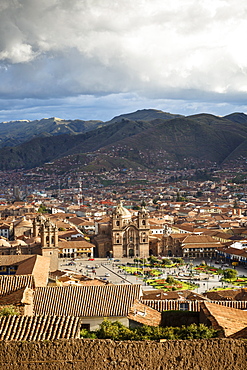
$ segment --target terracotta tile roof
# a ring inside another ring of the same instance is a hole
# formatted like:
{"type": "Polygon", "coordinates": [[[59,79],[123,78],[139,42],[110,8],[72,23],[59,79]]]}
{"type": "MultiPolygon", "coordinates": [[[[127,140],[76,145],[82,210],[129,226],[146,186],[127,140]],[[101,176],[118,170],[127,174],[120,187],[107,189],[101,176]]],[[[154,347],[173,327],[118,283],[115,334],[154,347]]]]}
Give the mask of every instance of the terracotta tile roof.
{"type": "Polygon", "coordinates": [[[50,265],[50,258],[49,258],[42,256],[36,255],[29,258],[28,258],[20,263],[16,272],[16,275],[22,275],[29,274],[33,274],[35,269],[37,269],[37,265],[40,270],[42,270],[43,275],[45,272],[48,273],[50,265]],[[47,271],[44,271],[45,266],[47,271]]]}
{"type": "Polygon", "coordinates": [[[210,235],[214,238],[218,238],[228,240],[232,237],[232,234],[231,234],[224,232],[215,230],[203,229],[202,229],[204,234],[209,235],[210,235]]]}
{"type": "Polygon", "coordinates": [[[34,288],[34,279],[32,275],[0,275],[0,297],[3,297],[8,295],[19,290],[27,287],[30,288],[34,288]]]}
{"type": "Polygon", "coordinates": [[[27,259],[28,259],[34,256],[35,255],[1,255],[0,258],[0,266],[5,266],[18,265],[27,259]]]}
{"type": "Polygon", "coordinates": [[[94,286],[78,286],[56,287],[37,288],[34,293],[34,313],[38,315],[65,315],[85,317],[123,317],[127,316],[129,309],[133,306],[134,300],[140,298],[141,290],[141,285],[116,285],[94,286]]]}
{"type": "Polygon", "coordinates": [[[201,308],[204,313],[211,323],[214,329],[219,330],[223,333],[225,337],[230,336],[239,331],[247,327],[247,312],[233,308],[225,307],[217,304],[206,302],[201,303],[201,308]]]}
{"type": "Polygon", "coordinates": [[[86,221],[82,218],[77,217],[73,217],[69,219],[69,222],[73,223],[73,224],[78,226],[84,223],[86,221]]]}
{"type": "Polygon", "coordinates": [[[226,247],[222,247],[220,248],[216,248],[221,252],[223,252],[227,254],[230,254],[238,256],[247,257],[247,253],[246,249],[238,249],[233,247],[229,247],[225,248],[226,247]]]}
{"type": "Polygon", "coordinates": [[[247,339],[247,327],[245,327],[245,328],[229,336],[230,338],[237,339],[243,338],[247,339]]]}
{"type": "Polygon", "coordinates": [[[136,300],[131,308],[127,317],[131,320],[145,325],[154,326],[159,326],[161,323],[161,313],[158,311],[136,300]]]}
{"type": "Polygon", "coordinates": [[[95,248],[95,245],[85,240],[80,240],[76,239],[72,241],[63,241],[59,240],[58,245],[59,248],[74,248],[78,249],[83,248],[95,248]]]}
{"type": "Polygon", "coordinates": [[[0,266],[14,266],[12,265],[18,266],[16,271],[15,276],[20,275],[33,275],[35,284],[35,286],[46,286],[48,281],[48,277],[50,266],[50,257],[46,257],[38,255],[25,255],[21,256],[1,256],[0,261],[0,266]]]}
{"type": "MultiPolygon", "coordinates": [[[[187,245],[188,243],[197,244],[212,244],[216,243],[215,239],[214,239],[209,235],[193,235],[195,234],[191,235],[186,236],[186,237],[183,242],[187,245]]],[[[219,241],[218,244],[220,245],[219,241]]]]}
{"type": "Polygon", "coordinates": [[[9,341],[7,340],[16,341],[36,341],[47,340],[66,339],[79,338],[80,322],[80,317],[48,316],[19,316],[15,315],[13,316],[6,316],[0,317],[0,340],[9,341]]]}
{"type": "Polygon", "coordinates": [[[22,304],[23,296],[24,296],[25,288],[23,288],[4,296],[0,296],[0,305],[6,306],[7,305],[13,305],[18,306],[22,304]]]}
{"type": "Polygon", "coordinates": [[[214,291],[209,292],[202,294],[211,300],[220,300],[245,301],[247,300],[247,289],[245,288],[241,288],[239,289],[230,289],[228,290],[214,291]]]}
{"type": "Polygon", "coordinates": [[[220,245],[219,242],[214,241],[214,243],[206,244],[191,244],[193,243],[189,244],[185,243],[182,245],[182,249],[191,249],[195,248],[199,249],[208,248],[215,248],[213,249],[219,248],[220,245]]]}
{"type": "MultiPolygon", "coordinates": [[[[159,311],[160,312],[170,310],[180,310],[181,303],[182,304],[186,304],[187,308],[187,310],[192,311],[196,311],[196,312],[200,311],[200,304],[205,301],[205,300],[193,300],[185,298],[186,299],[146,299],[145,297],[141,299],[141,302],[159,311]]],[[[229,301],[217,300],[213,301],[209,300],[206,300],[212,303],[241,310],[247,310],[247,301],[229,301]]]]}
{"type": "Polygon", "coordinates": [[[170,233],[170,237],[173,239],[181,239],[181,240],[185,239],[187,235],[185,234],[176,233],[172,233],[171,235],[170,233]]]}
{"type": "Polygon", "coordinates": [[[207,300],[207,298],[195,292],[189,291],[191,290],[176,291],[164,292],[161,288],[160,290],[156,289],[155,290],[145,291],[143,291],[143,295],[142,299],[145,300],[196,300],[207,300]]]}

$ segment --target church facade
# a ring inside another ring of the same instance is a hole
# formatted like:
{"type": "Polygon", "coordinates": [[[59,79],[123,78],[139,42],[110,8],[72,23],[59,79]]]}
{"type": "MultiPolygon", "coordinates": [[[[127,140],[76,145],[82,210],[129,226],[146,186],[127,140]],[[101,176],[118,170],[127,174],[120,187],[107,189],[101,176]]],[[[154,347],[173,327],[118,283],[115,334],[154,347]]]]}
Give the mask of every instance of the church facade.
{"type": "Polygon", "coordinates": [[[98,257],[102,258],[107,257],[121,258],[122,257],[143,257],[147,258],[149,255],[149,233],[150,229],[149,222],[149,215],[147,210],[143,207],[137,214],[133,216],[130,211],[123,206],[122,202],[120,202],[113,212],[110,222],[99,224],[99,231],[94,240],[98,250],[98,257]]]}

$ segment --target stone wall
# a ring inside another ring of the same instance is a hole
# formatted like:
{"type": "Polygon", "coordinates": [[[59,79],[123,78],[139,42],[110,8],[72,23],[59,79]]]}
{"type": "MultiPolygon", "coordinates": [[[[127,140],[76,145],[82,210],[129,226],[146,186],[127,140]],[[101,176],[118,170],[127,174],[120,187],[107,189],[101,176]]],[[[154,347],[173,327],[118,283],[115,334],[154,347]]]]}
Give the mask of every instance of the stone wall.
{"type": "Polygon", "coordinates": [[[52,342],[48,341],[38,342],[0,342],[0,369],[23,370],[56,370],[61,369],[72,370],[109,370],[118,369],[129,370],[133,369],[138,370],[186,370],[190,369],[197,370],[247,370],[247,361],[246,357],[247,347],[246,341],[240,340],[225,339],[173,341],[169,340],[161,343],[152,341],[129,341],[115,342],[111,340],[93,340],[87,339],[79,340],[61,340],[52,342]]]}

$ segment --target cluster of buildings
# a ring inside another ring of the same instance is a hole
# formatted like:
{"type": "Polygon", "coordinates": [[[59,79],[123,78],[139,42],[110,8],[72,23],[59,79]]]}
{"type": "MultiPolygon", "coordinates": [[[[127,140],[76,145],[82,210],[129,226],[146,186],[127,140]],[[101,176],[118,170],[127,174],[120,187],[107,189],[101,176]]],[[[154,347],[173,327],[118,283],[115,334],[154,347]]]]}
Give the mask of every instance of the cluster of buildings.
{"type": "Polygon", "coordinates": [[[29,195],[26,201],[4,201],[0,207],[0,255],[15,254],[49,254],[54,255],[54,267],[58,258],[98,257],[102,258],[109,257],[119,258],[124,257],[147,257],[151,255],[161,257],[208,258],[216,258],[246,264],[247,260],[247,203],[243,200],[238,202],[227,199],[222,199],[215,202],[209,199],[192,201],[181,197],[182,192],[181,187],[178,200],[161,199],[157,197],[152,203],[148,200],[139,202],[128,199],[128,193],[123,202],[118,194],[112,193],[110,198],[96,199],[97,195],[90,198],[84,197],[84,189],[79,193],[77,203],[63,201],[57,198],[35,194],[29,195]]]}
{"type": "Polygon", "coordinates": [[[122,184],[120,189],[127,189],[120,194],[114,187],[106,186],[102,188],[97,182],[88,189],[79,186],[76,191],[72,187],[56,189],[57,194],[47,191],[32,192],[21,201],[21,187],[15,189],[15,200],[8,199],[3,188],[0,209],[0,310],[11,305],[20,313],[9,321],[0,317],[0,339],[11,340],[39,340],[78,337],[82,328],[95,330],[105,317],[120,321],[128,326],[148,324],[156,326],[162,324],[162,311],[167,310],[187,310],[196,313],[192,321],[198,323],[205,323],[219,329],[222,336],[239,337],[246,337],[246,325],[243,317],[246,306],[246,289],[241,289],[214,296],[201,295],[193,292],[172,292],[164,294],[160,291],[142,291],[141,285],[127,284],[114,285],[98,278],[87,277],[78,271],[73,273],[59,269],[59,260],[81,258],[112,258],[133,257],[146,258],[150,256],[196,258],[203,260],[207,258],[215,259],[247,265],[247,204],[245,200],[245,190],[242,185],[242,192],[230,185],[207,182],[192,185],[185,181],[179,185],[175,184],[165,187],[158,182],[154,187],[137,184],[130,188],[122,184]],[[229,327],[229,316],[233,320],[229,327]]]}

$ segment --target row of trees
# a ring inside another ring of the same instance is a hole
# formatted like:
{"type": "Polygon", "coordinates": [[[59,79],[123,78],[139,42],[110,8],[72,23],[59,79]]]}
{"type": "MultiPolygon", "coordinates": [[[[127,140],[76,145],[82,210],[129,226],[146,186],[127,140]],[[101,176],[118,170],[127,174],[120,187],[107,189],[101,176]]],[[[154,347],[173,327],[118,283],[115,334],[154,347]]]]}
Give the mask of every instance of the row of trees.
{"type": "Polygon", "coordinates": [[[94,332],[91,332],[84,329],[81,332],[81,337],[85,338],[121,340],[151,340],[170,339],[174,340],[181,339],[204,339],[213,338],[217,337],[217,331],[211,328],[209,328],[200,323],[200,325],[192,324],[190,326],[174,327],[154,327],[145,325],[135,328],[128,328],[118,321],[112,322],[105,318],[101,324],[99,329],[94,332]]]}

